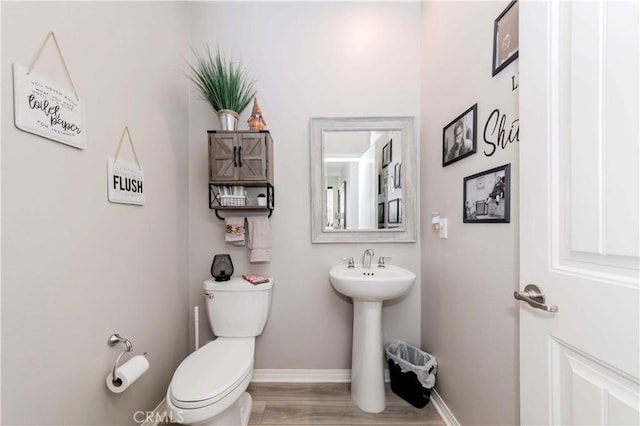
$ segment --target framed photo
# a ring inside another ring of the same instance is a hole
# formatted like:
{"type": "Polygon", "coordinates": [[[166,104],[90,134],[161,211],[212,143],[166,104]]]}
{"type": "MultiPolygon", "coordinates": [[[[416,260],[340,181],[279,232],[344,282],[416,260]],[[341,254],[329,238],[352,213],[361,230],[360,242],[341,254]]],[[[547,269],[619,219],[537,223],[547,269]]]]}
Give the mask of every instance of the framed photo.
{"type": "Polygon", "coordinates": [[[518,22],[519,16],[519,3],[515,0],[513,0],[498,17],[494,22],[492,76],[497,74],[518,57],[519,49],[519,26],[518,22]]]}
{"type": "Polygon", "coordinates": [[[400,199],[395,199],[388,202],[388,224],[396,224],[401,223],[400,206],[400,199]]]}
{"type": "Polygon", "coordinates": [[[382,153],[382,168],[386,167],[391,163],[392,159],[392,139],[390,139],[390,140],[387,144],[383,146],[382,153]]]}
{"type": "Polygon", "coordinates": [[[443,167],[476,153],[477,145],[477,103],[476,103],[444,127],[443,132],[443,150],[442,163],[443,167]]]}
{"type": "Polygon", "coordinates": [[[378,188],[377,193],[378,195],[382,194],[382,179],[380,174],[378,174],[378,188]]]}
{"type": "Polygon", "coordinates": [[[401,188],[401,163],[396,163],[394,169],[394,188],[401,188]]]}
{"type": "Polygon", "coordinates": [[[339,185],[338,192],[338,202],[339,224],[339,229],[346,229],[347,226],[346,221],[346,181],[344,181],[339,185]]]}
{"type": "Polygon", "coordinates": [[[502,166],[473,175],[464,178],[463,189],[463,223],[510,223],[510,163],[502,166]],[[481,177],[484,181],[484,185],[479,188],[478,181],[481,177]]]}
{"type": "Polygon", "coordinates": [[[384,224],[385,208],[385,204],[383,203],[379,203],[378,206],[377,214],[378,218],[378,224],[384,224]]]}

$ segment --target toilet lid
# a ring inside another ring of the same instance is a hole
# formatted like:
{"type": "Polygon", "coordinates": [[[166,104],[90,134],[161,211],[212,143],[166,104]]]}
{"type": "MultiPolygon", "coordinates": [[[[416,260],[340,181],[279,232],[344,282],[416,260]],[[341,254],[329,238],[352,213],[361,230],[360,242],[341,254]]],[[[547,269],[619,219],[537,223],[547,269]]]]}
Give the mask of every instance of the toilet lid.
{"type": "Polygon", "coordinates": [[[174,375],[170,384],[172,398],[175,404],[181,406],[180,402],[187,403],[202,402],[201,406],[208,405],[223,397],[235,388],[251,371],[253,367],[254,345],[254,338],[218,338],[189,355],[179,366],[174,375]]]}

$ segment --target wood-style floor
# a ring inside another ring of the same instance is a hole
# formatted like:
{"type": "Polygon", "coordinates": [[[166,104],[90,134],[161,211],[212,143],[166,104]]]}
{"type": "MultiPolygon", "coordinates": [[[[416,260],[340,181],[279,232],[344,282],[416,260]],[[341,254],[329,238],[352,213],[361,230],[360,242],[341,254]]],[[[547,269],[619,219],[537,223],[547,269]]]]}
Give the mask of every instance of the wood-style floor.
{"type": "Polygon", "coordinates": [[[302,383],[251,383],[248,390],[254,400],[249,425],[335,425],[345,426],[386,425],[445,425],[431,401],[422,409],[415,408],[394,394],[387,384],[386,395],[386,407],[383,412],[376,414],[365,413],[355,406],[350,396],[349,384],[323,383],[314,384],[302,383]]]}

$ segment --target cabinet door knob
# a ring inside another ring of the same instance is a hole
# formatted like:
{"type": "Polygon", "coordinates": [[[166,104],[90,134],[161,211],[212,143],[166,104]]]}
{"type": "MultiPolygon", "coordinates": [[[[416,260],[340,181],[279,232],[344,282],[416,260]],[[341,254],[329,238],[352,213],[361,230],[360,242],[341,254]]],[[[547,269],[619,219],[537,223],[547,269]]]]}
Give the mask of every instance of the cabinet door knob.
{"type": "Polygon", "coordinates": [[[237,150],[238,148],[234,146],[233,151],[233,159],[234,167],[236,167],[238,166],[237,161],[237,150]]]}

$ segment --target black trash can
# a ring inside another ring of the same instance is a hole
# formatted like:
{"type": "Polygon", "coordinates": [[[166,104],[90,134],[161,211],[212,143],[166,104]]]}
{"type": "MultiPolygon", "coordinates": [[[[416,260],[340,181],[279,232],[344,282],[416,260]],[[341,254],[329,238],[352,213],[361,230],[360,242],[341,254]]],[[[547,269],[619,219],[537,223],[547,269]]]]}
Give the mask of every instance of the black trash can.
{"type": "Polygon", "coordinates": [[[435,375],[437,371],[437,363],[435,357],[419,349],[404,342],[397,342],[387,346],[386,351],[386,355],[390,374],[391,388],[394,393],[415,407],[422,408],[429,402],[430,398],[431,390],[435,384],[435,375]]]}

